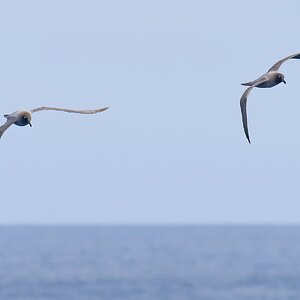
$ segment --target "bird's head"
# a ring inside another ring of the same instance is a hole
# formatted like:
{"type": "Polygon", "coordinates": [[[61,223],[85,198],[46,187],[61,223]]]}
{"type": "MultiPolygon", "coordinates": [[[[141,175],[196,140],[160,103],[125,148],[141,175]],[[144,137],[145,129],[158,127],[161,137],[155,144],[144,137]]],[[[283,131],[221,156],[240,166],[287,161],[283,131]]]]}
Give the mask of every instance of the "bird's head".
{"type": "Polygon", "coordinates": [[[24,114],[22,116],[22,120],[25,125],[24,126],[29,124],[30,126],[31,127],[32,127],[31,122],[31,114],[28,112],[24,112],[24,114]]]}
{"type": "Polygon", "coordinates": [[[286,84],[285,77],[282,73],[278,73],[277,78],[278,83],[283,82],[285,84],[286,84]]]}
{"type": "Polygon", "coordinates": [[[15,124],[19,126],[25,126],[29,124],[31,126],[32,126],[31,123],[31,113],[28,111],[21,111],[18,116],[18,120],[13,124],[15,124]]]}

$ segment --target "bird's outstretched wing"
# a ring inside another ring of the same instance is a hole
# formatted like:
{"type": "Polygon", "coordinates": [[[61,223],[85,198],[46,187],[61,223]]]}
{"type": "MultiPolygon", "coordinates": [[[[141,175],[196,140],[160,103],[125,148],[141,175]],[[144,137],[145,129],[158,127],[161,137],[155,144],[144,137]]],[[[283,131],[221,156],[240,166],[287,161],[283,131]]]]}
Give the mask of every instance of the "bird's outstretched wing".
{"type": "Polygon", "coordinates": [[[0,127],[0,138],[1,138],[5,131],[12,125],[13,125],[16,120],[16,118],[12,117],[8,117],[6,122],[1,126],[0,127]]]}
{"type": "Polygon", "coordinates": [[[248,128],[247,119],[247,102],[248,96],[253,88],[262,83],[268,80],[268,78],[264,77],[263,77],[253,85],[247,88],[240,98],[240,103],[242,118],[243,126],[246,137],[249,143],[251,143],[250,140],[248,128]]]}
{"type": "Polygon", "coordinates": [[[273,71],[278,71],[281,65],[286,61],[290,59],[300,59],[300,53],[296,53],[298,54],[294,54],[286,57],[280,60],[273,65],[268,71],[268,72],[273,71]]]}
{"type": "Polygon", "coordinates": [[[63,108],[47,107],[40,107],[31,110],[31,113],[40,112],[38,111],[48,110],[61,111],[71,113],[88,114],[95,114],[101,112],[102,112],[108,109],[110,107],[106,107],[93,110],[83,110],[67,109],[63,108]]]}

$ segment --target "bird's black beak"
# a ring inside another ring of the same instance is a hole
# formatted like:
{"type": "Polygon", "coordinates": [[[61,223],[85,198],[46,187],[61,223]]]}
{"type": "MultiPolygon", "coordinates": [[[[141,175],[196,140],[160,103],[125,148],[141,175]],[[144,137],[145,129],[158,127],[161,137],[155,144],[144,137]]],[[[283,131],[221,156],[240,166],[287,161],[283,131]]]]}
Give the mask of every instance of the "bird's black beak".
{"type": "Polygon", "coordinates": [[[28,122],[28,123],[30,126],[31,128],[32,126],[31,122],[28,122]]]}
{"type": "Polygon", "coordinates": [[[286,84],[286,82],[283,78],[282,82],[285,84],[286,84]]]}

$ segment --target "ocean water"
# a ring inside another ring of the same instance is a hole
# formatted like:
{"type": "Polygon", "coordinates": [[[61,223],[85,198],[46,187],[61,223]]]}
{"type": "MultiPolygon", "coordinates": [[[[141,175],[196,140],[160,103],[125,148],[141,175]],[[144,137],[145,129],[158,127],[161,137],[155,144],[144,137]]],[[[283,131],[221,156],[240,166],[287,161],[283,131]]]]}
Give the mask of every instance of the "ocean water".
{"type": "Polygon", "coordinates": [[[186,299],[209,300],[254,300],[279,300],[300,299],[300,227],[296,226],[1,226],[0,231],[0,299],[44,300],[48,299],[63,300],[119,300],[123,299],[138,300],[182,300],[186,299]]]}

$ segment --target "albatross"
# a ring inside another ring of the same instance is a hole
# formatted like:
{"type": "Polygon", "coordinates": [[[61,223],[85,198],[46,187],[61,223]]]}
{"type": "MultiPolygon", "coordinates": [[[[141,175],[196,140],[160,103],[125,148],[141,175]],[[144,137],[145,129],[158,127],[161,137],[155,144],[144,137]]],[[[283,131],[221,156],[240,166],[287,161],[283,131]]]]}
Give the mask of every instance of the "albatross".
{"type": "Polygon", "coordinates": [[[300,59],[300,53],[290,55],[282,59],[277,62],[264,74],[257,79],[253,81],[241,84],[244,86],[248,86],[249,87],[245,90],[240,99],[240,103],[242,118],[243,126],[246,137],[249,143],[251,143],[250,140],[247,121],[247,100],[250,93],[254,87],[261,88],[270,88],[279,84],[282,82],[286,84],[285,78],[284,74],[278,72],[281,65],[286,61],[290,59],[300,59]]]}
{"type": "Polygon", "coordinates": [[[44,107],[40,107],[30,110],[26,110],[16,111],[10,114],[6,114],[3,116],[7,119],[5,123],[1,126],[0,127],[0,139],[4,133],[10,126],[14,124],[18,126],[23,126],[30,125],[31,128],[31,126],[32,114],[38,112],[48,110],[56,111],[60,111],[69,113],[88,114],[94,114],[102,112],[108,109],[110,107],[105,107],[97,109],[91,110],[84,110],[68,109],[62,108],[50,107],[42,106],[44,107]]]}

